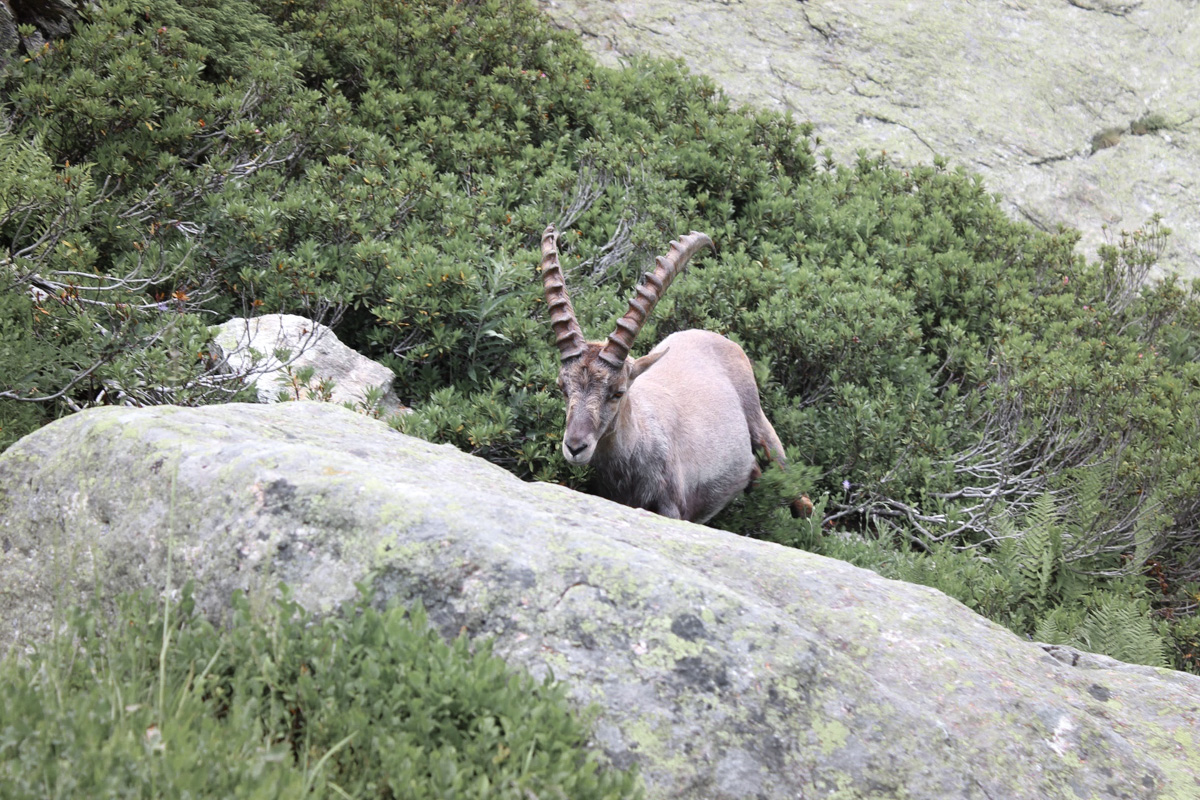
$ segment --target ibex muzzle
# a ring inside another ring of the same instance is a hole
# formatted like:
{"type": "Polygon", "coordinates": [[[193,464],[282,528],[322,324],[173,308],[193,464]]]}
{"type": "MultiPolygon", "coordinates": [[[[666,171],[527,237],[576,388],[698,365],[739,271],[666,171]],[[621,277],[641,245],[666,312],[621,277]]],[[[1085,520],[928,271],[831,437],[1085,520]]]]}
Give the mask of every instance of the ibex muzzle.
{"type": "MultiPolygon", "coordinates": [[[[706,522],[761,474],[753,449],[760,447],[782,467],[785,463],[783,446],[763,413],[750,362],[736,342],[714,333],[693,329],[672,334],[647,355],[635,360],[629,357],[631,346],[662,294],[697,251],[714,247],[709,236],[694,231],[671,245],[639,285],[627,311],[604,343],[585,340],[568,296],[558,257],[555,226],[549,226],[543,234],[541,267],[547,304],[561,357],[558,385],[565,395],[567,410],[562,450],[569,463],[593,465],[599,493],[619,502],[676,518],[706,522]]],[[[794,515],[811,506],[805,497],[792,505],[794,515]]]]}

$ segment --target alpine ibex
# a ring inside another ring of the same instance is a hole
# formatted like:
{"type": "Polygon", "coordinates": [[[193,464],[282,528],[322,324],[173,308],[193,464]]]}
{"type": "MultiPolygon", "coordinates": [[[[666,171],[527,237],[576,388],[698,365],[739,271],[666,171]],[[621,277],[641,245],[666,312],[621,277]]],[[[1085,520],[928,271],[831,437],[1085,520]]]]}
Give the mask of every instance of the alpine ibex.
{"type": "MultiPolygon", "coordinates": [[[[672,333],[648,354],[635,360],[628,355],[634,341],[665,289],[698,251],[714,245],[706,234],[693,232],[675,242],[638,287],[626,313],[604,343],[586,341],[570,301],[558,257],[556,228],[552,224],[543,232],[541,270],[550,318],[562,360],[557,384],[565,396],[567,408],[562,450],[569,463],[593,465],[599,493],[621,503],[689,521],[707,522],[762,474],[753,451],[756,445],[781,466],[785,465],[784,447],[763,412],[750,361],[737,343],[704,329],[672,333]]],[[[792,503],[793,516],[812,508],[806,497],[792,503]]]]}

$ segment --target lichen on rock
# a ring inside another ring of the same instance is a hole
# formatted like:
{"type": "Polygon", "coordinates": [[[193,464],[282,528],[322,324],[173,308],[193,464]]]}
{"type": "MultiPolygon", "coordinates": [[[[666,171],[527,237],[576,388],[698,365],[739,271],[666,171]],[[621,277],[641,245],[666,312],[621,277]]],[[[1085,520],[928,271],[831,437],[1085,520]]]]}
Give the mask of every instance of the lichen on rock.
{"type": "Polygon", "coordinates": [[[66,605],[148,586],[163,588],[170,553],[175,579],[193,578],[198,607],[219,620],[236,588],[265,603],[284,581],[307,608],[330,612],[355,596],[357,582],[372,581],[378,600],[420,601],[443,633],[494,637],[498,654],[537,673],[567,680],[579,706],[595,706],[595,743],[617,766],[639,765],[650,797],[1161,798],[1192,799],[1200,776],[1200,678],[1100,659],[1080,665],[1019,638],[932,589],[888,580],[841,562],[632,509],[552,485],[528,484],[481,460],[396,433],[384,424],[329,404],[287,403],[196,408],[100,408],[73,415],[27,436],[0,457],[0,654],[47,636],[66,605]]]}

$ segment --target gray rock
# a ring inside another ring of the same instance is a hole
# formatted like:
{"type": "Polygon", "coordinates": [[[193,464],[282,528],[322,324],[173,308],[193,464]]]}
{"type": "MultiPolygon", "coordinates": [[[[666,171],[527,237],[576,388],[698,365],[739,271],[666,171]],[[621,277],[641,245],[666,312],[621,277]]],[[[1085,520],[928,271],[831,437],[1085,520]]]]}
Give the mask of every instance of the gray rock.
{"type": "Polygon", "coordinates": [[[4,65],[22,43],[26,52],[33,53],[42,47],[48,39],[61,38],[69,34],[73,25],[79,18],[79,13],[72,0],[0,0],[0,66],[4,65]],[[26,23],[35,27],[32,35],[23,41],[16,26],[26,23]]]}
{"type": "Polygon", "coordinates": [[[383,598],[423,601],[441,631],[496,637],[498,653],[536,672],[569,680],[578,704],[598,704],[595,742],[616,765],[640,764],[651,798],[1070,798],[1196,798],[1200,784],[1200,678],[1094,658],[1075,668],[1073,651],[1028,643],[932,589],[896,582],[840,562],[631,509],[550,484],[526,484],[487,462],[396,433],[384,424],[328,404],[286,403],[195,408],[102,408],[81,412],[36,431],[0,455],[0,654],[43,638],[66,604],[164,583],[167,553],[173,554],[173,584],[195,577],[199,607],[220,618],[235,587],[263,604],[282,580],[309,609],[330,610],[354,596],[354,582],[372,576],[383,598]]]}
{"type": "Polygon", "coordinates": [[[1011,214],[1047,230],[1062,224],[1081,230],[1083,252],[1091,257],[1100,243],[1118,241],[1120,230],[1135,230],[1157,211],[1174,233],[1160,266],[1190,277],[1200,276],[1200,93],[1200,6],[1196,0],[1031,0],[997,3],[947,3],[901,0],[758,0],[754,2],[650,0],[540,0],[540,5],[561,25],[579,31],[600,60],[613,66],[634,53],[681,57],[695,71],[709,75],[736,100],[793,112],[800,121],[809,120],[838,160],[849,161],[860,148],[873,155],[883,151],[900,163],[928,163],[936,153],[981,175],[1011,214]],[[1168,127],[1141,135],[1129,133],[1130,123],[1151,113],[1160,114],[1168,127]],[[1112,127],[1122,130],[1114,146],[1093,152],[1092,137],[1112,127]]]}
{"type": "Polygon", "coordinates": [[[20,45],[20,38],[17,28],[17,23],[8,4],[8,0],[0,0],[0,68],[6,63],[11,54],[20,45]]]}
{"type": "Polygon", "coordinates": [[[215,341],[231,372],[242,374],[254,386],[259,402],[268,403],[283,400],[305,400],[323,379],[332,382],[331,402],[365,405],[368,389],[383,386],[385,392],[377,410],[384,417],[407,410],[398,400],[392,388],[394,375],[390,369],[346,347],[329,327],[300,316],[274,314],[251,318],[234,318],[215,328],[215,341]],[[314,375],[306,385],[292,379],[296,372],[308,366],[314,367],[314,375]],[[275,354],[280,351],[288,351],[287,362],[281,361],[275,354]]]}

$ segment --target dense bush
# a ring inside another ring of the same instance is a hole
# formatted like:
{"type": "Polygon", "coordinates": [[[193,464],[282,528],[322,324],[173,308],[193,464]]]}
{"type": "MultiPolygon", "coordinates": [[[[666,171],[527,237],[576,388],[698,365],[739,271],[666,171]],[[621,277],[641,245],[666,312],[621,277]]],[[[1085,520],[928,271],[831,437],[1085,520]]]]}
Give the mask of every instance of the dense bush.
{"type": "Polygon", "coordinates": [[[508,669],[486,642],[442,641],[421,610],[375,609],[363,598],[342,616],[314,620],[284,595],[268,615],[252,614],[244,596],[235,597],[233,626],[220,632],[196,614],[188,590],[165,609],[146,593],[122,599],[116,621],[106,625],[94,613],[73,612],[68,631],[29,659],[0,662],[0,795],[9,800],[58,797],[329,798],[625,798],[641,796],[635,774],[603,769],[583,749],[587,730],[567,705],[563,687],[508,669]]]}
{"type": "Polygon", "coordinates": [[[1200,543],[1200,297],[1178,281],[1142,285],[1166,233],[1153,222],[1086,262],[1073,253],[1074,233],[1043,234],[1005,217],[977,178],[936,163],[902,170],[865,153],[852,165],[834,165],[806,126],[785,115],[734,108],[710,83],[669,62],[639,61],[620,71],[602,69],[522,0],[375,2],[360,0],[211,0],[185,8],[172,0],[114,1],[96,9],[72,37],[10,62],[0,79],[8,135],[0,142],[0,237],[8,250],[0,265],[0,444],[74,408],[96,403],[213,402],[237,390],[208,354],[206,323],[236,313],[296,312],[334,323],[343,340],[394,368],[400,394],[417,412],[393,422],[406,432],[457,445],[532,479],[582,485],[587,473],[568,468],[558,451],[563,409],[552,388],[557,367],[535,272],[539,231],[551,221],[562,230],[563,264],[582,326],[595,339],[607,333],[644,265],[674,236],[695,228],[712,234],[720,254],[700,258],[667,294],[641,336],[643,349],[672,330],[701,325],[741,342],[755,363],[766,407],[795,465],[786,476],[769,470],[760,487],[713,522],[728,529],[834,555],[941,588],[1020,632],[1198,670],[1200,543]],[[820,502],[816,522],[791,521],[784,499],[803,489],[820,502]],[[1099,620],[1136,620],[1101,638],[1099,620]]]}

